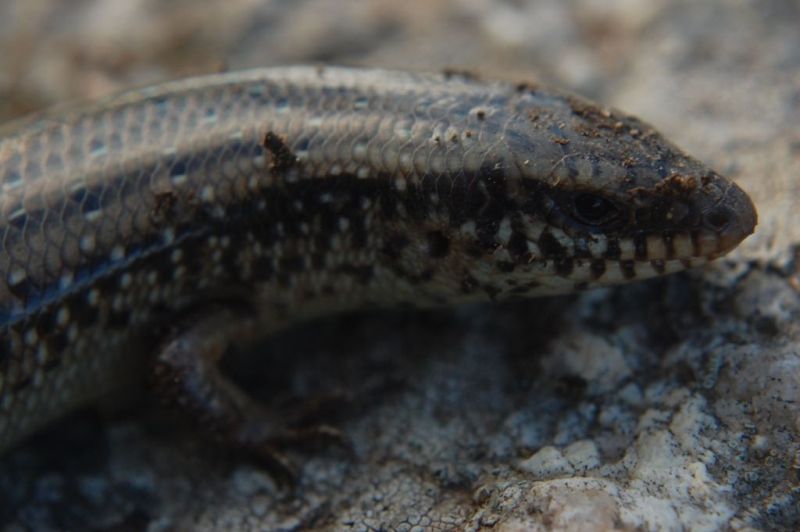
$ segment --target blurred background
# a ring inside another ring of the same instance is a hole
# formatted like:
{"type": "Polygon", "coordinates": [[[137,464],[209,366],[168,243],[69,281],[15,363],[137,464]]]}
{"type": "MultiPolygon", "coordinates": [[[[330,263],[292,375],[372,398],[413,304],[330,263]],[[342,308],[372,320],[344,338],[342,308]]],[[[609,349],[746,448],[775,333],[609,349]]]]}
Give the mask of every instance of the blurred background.
{"type": "Polygon", "coordinates": [[[311,63],[375,66],[419,70],[466,69],[488,78],[538,81],[573,91],[640,116],[696,157],[739,182],[755,200],[760,214],[758,231],[729,258],[706,270],[646,284],[503,308],[420,317],[395,315],[342,320],[275,341],[269,352],[303,353],[304,364],[278,359],[279,374],[301,388],[348,386],[358,393],[378,376],[401,383],[370,407],[340,421],[357,446],[354,461],[333,453],[296,457],[304,466],[299,490],[288,495],[264,473],[205,446],[188,432],[175,436],[156,414],[136,412],[111,423],[75,418],[0,461],[0,522],[7,530],[272,529],[570,529],[694,529],[796,529],[800,524],[800,348],[800,222],[800,2],[785,0],[1,0],[0,5],[0,123],[48,107],[178,77],[259,66],[311,63]]]}

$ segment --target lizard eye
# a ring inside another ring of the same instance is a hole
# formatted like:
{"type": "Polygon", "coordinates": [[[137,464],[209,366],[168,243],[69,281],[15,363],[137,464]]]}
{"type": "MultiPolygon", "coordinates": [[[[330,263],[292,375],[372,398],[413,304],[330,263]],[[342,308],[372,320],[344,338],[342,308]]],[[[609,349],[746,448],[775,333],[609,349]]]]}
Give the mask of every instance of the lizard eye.
{"type": "Polygon", "coordinates": [[[577,219],[582,223],[592,226],[603,226],[617,221],[620,212],[613,202],[605,198],[598,195],[587,193],[579,193],[573,197],[573,211],[577,219]]]}

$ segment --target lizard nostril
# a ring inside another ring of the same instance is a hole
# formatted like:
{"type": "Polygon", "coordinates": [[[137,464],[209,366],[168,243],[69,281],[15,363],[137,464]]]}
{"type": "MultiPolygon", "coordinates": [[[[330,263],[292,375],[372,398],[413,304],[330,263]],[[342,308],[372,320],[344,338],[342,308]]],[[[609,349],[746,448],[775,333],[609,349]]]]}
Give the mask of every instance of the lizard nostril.
{"type": "Polygon", "coordinates": [[[719,232],[724,230],[730,222],[732,218],[732,214],[727,207],[717,207],[706,213],[704,217],[706,225],[713,230],[719,232]]]}

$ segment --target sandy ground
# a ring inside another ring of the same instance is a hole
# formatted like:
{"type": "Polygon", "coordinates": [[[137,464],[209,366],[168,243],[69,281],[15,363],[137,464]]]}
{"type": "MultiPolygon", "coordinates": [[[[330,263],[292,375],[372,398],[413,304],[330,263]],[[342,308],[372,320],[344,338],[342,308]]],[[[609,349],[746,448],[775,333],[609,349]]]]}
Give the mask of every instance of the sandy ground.
{"type": "Polygon", "coordinates": [[[333,319],[272,338],[251,370],[252,389],[274,403],[273,388],[301,398],[311,390],[350,390],[359,406],[342,413],[337,422],[355,442],[354,457],[331,449],[291,455],[302,466],[299,486],[292,492],[276,485],[266,473],[218,450],[156,409],[144,407],[107,419],[79,413],[0,461],[0,522],[5,530],[386,529],[603,530],[614,529],[797,529],[800,525],[800,298],[800,6],[794,0],[611,0],[605,1],[363,0],[173,0],[6,0],[0,3],[0,122],[48,106],[175,77],[252,66],[315,62],[435,70],[464,67],[486,77],[534,79],[572,90],[641,116],[697,157],[735,179],[752,195],[760,212],[759,230],[733,254],[706,269],[642,284],[529,303],[431,313],[391,313],[333,319]]]}

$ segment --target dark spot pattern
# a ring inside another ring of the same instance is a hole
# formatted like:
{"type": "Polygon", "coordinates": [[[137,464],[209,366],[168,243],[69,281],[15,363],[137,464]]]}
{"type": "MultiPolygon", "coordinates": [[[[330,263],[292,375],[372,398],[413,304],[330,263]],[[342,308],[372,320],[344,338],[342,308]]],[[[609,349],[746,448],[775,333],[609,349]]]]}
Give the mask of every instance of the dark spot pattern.
{"type": "Polygon", "coordinates": [[[607,242],[607,247],[604,255],[607,259],[614,260],[619,259],[621,255],[621,251],[620,247],[619,240],[615,239],[609,239],[607,242]]]}
{"type": "Polygon", "coordinates": [[[603,259],[593,259],[590,264],[590,269],[592,276],[595,280],[599,279],[605,274],[606,268],[606,261],[603,259]]]}
{"type": "Polygon", "coordinates": [[[559,241],[549,232],[544,232],[541,236],[538,243],[541,251],[546,258],[560,258],[566,256],[566,251],[559,241]]]}
{"type": "Polygon", "coordinates": [[[528,241],[524,234],[520,231],[515,231],[509,240],[507,248],[512,257],[519,262],[527,262],[530,255],[528,248],[528,241]]]}
{"type": "Polygon", "coordinates": [[[636,277],[635,264],[634,260],[623,260],[619,262],[621,271],[625,279],[632,279],[636,277]]]}
{"type": "Polygon", "coordinates": [[[646,235],[637,235],[634,237],[635,259],[642,261],[647,259],[648,253],[646,235]]]}

